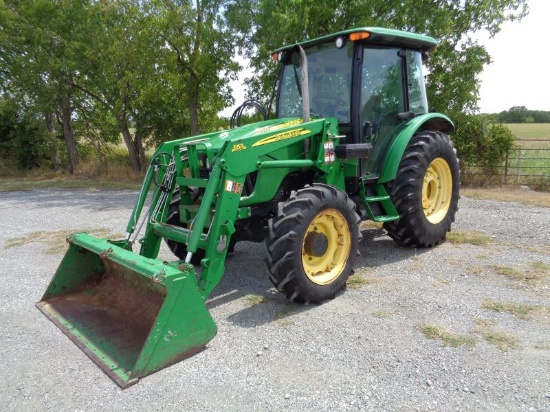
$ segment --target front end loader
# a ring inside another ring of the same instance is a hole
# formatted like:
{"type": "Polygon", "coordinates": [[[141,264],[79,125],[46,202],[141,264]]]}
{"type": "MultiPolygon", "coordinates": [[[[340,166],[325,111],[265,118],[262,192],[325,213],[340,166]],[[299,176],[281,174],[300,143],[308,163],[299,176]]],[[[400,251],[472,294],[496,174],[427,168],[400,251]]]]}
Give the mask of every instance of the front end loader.
{"type": "Polygon", "coordinates": [[[37,307],[123,388],[146,376],[201,350],[216,334],[216,326],[204,303],[224,274],[226,256],[239,241],[265,242],[269,279],[291,302],[320,303],[337,295],[345,286],[358,251],[360,221],[368,219],[383,223],[389,235],[400,244],[413,247],[431,247],[444,240],[457,212],[459,177],[458,160],[449,136],[454,124],[443,114],[428,112],[421,62],[437,43],[430,37],[394,30],[368,27],[348,30],[283,48],[272,55],[282,65],[277,88],[277,117],[220,132],[166,142],[155,151],[122,240],[99,239],[81,232],[68,237],[69,249],[37,307]],[[156,259],[163,240],[178,259],[169,262],[156,259]]]}

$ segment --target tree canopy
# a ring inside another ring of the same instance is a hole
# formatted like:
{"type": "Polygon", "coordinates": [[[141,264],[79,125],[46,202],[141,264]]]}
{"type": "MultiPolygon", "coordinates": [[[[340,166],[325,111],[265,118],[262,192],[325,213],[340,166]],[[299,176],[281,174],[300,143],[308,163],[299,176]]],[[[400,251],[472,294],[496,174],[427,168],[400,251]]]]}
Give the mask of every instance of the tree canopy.
{"type": "Polygon", "coordinates": [[[471,113],[477,110],[478,77],[490,57],[484,47],[475,40],[475,32],[485,30],[494,36],[505,21],[522,18],[527,12],[527,0],[487,0],[469,1],[447,0],[356,0],[343,2],[334,0],[144,0],[0,0],[0,116],[4,131],[0,137],[0,147],[4,152],[27,145],[30,137],[41,146],[24,165],[48,164],[57,169],[65,167],[71,174],[78,170],[80,146],[91,145],[101,158],[106,143],[118,141],[121,135],[128,150],[132,168],[137,172],[145,166],[145,147],[167,139],[189,136],[213,130],[221,125],[217,112],[233,103],[229,82],[235,78],[240,68],[234,57],[238,51],[249,59],[256,74],[248,80],[248,95],[268,101],[278,70],[269,57],[270,52],[281,46],[352,27],[379,26],[426,34],[439,39],[441,43],[428,62],[428,91],[432,109],[451,114],[455,112],[471,113]],[[27,125],[27,134],[21,132],[23,123],[27,125]]]}
{"type": "Polygon", "coordinates": [[[483,45],[477,43],[474,34],[483,29],[491,35],[498,33],[503,22],[522,18],[528,11],[527,0],[488,0],[468,1],[446,0],[407,0],[399,1],[377,0],[357,0],[344,2],[337,0],[316,1],[312,0],[238,0],[228,7],[230,23],[239,33],[240,44],[245,56],[249,58],[258,75],[248,80],[250,88],[250,94],[268,98],[275,74],[268,54],[281,46],[328,34],[347,28],[367,26],[378,26],[431,35],[441,42],[427,64],[429,70],[428,81],[429,100],[433,109],[448,112],[473,112],[477,110],[479,75],[490,58],[483,45]]]}
{"type": "Polygon", "coordinates": [[[133,169],[139,172],[145,165],[144,143],[149,140],[158,142],[170,138],[187,136],[208,130],[217,124],[217,112],[233,102],[228,84],[236,75],[239,65],[233,61],[233,32],[229,30],[225,22],[223,2],[219,0],[172,1],[148,0],[137,2],[130,0],[97,1],[83,0],[8,0],[0,4],[0,85],[3,95],[17,102],[20,107],[32,107],[35,115],[44,119],[53,148],[61,136],[65,144],[68,170],[71,174],[79,167],[78,145],[83,141],[92,139],[94,144],[101,152],[101,145],[122,136],[129,152],[133,169]]]}
{"type": "Polygon", "coordinates": [[[550,111],[530,110],[524,106],[513,106],[509,110],[500,112],[496,116],[499,122],[504,123],[550,123],[550,111]]]}

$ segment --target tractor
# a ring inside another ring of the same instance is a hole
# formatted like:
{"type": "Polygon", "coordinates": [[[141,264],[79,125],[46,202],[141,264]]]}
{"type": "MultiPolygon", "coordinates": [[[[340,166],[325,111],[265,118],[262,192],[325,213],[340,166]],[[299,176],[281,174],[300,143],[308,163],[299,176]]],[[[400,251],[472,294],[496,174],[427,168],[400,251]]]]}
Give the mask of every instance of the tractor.
{"type": "Polygon", "coordinates": [[[97,238],[81,232],[68,236],[69,249],[37,307],[123,388],[136,383],[139,379],[198,352],[215,336],[217,328],[204,303],[224,275],[226,257],[240,241],[264,242],[269,279],[292,303],[320,303],[341,293],[353,269],[361,236],[359,226],[364,219],[382,223],[389,236],[398,244],[416,248],[433,247],[444,240],[454,221],[459,197],[459,163],[449,135],[455,128],[447,116],[429,111],[421,63],[438,44],[432,37],[374,26],[346,30],[278,49],[271,56],[281,66],[276,88],[276,117],[268,119],[269,110],[252,100],[237,110],[231,122],[239,124],[247,104],[266,114],[265,120],[217,132],[165,142],[155,151],[127,225],[125,238],[117,240],[97,238]],[[163,240],[176,257],[169,262],[157,258],[163,240]]]}

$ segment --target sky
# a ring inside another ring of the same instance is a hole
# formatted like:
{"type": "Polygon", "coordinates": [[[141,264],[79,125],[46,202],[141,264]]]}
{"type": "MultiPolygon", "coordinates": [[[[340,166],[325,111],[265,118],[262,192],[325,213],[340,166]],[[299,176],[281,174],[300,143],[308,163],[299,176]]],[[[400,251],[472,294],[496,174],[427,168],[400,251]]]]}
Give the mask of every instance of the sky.
{"type": "MultiPolygon", "coordinates": [[[[539,110],[550,111],[550,55],[547,40],[548,34],[543,31],[550,25],[550,0],[528,0],[530,11],[528,16],[518,22],[507,22],[503,24],[501,31],[491,38],[484,34],[479,34],[478,39],[486,48],[492,59],[492,63],[486,66],[480,77],[481,82],[478,105],[481,113],[497,113],[509,109],[514,106],[524,106],[531,110],[539,110]]],[[[239,80],[231,84],[236,104],[219,113],[229,117],[238,106],[244,102],[245,87],[241,86],[245,78],[251,75],[251,69],[245,68],[241,73],[239,80]]],[[[247,63],[240,61],[243,66],[247,63]]]]}
{"type": "Polygon", "coordinates": [[[492,39],[481,40],[491,57],[493,62],[486,67],[481,77],[479,108],[482,113],[495,113],[509,109],[514,106],[524,106],[531,110],[541,110],[550,111],[550,49],[547,42],[548,36],[544,29],[549,27],[550,7],[550,0],[528,0],[530,11],[528,16],[518,22],[508,22],[503,25],[501,31],[492,39]]]}

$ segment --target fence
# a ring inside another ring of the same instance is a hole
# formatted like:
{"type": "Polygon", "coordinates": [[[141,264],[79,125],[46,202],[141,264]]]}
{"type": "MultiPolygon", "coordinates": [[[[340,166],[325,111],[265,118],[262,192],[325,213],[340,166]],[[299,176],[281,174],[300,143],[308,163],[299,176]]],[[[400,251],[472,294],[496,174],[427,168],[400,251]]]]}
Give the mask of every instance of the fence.
{"type": "Polygon", "coordinates": [[[463,180],[472,183],[481,183],[484,181],[488,181],[492,183],[498,183],[507,184],[511,183],[532,185],[542,190],[550,190],[550,139],[516,139],[516,147],[507,151],[505,161],[500,165],[496,167],[495,172],[491,173],[482,170],[475,165],[465,164],[462,171],[463,180]]]}

